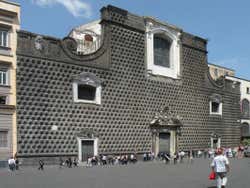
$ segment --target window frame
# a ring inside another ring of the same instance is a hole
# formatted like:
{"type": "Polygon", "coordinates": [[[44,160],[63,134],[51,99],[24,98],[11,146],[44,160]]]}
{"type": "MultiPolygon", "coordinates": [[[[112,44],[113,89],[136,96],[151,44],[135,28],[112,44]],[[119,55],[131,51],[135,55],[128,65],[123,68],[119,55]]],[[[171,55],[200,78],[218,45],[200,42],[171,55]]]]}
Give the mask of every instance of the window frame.
{"type": "Polygon", "coordinates": [[[4,86],[9,86],[9,70],[7,69],[1,69],[0,67],[0,87],[1,85],[4,86]],[[3,78],[5,74],[5,84],[4,81],[3,82],[4,79],[3,78]]]}
{"type": "MultiPolygon", "coordinates": [[[[6,129],[0,129],[0,134],[1,132],[6,132],[6,145],[5,146],[1,146],[1,144],[0,144],[0,148],[4,148],[5,149],[9,147],[9,130],[6,130],[6,129]]],[[[2,138],[0,137],[0,138],[2,138]]],[[[2,140],[1,141],[2,141],[2,140]]],[[[1,142],[0,142],[1,143],[1,142]]]]}
{"type": "Polygon", "coordinates": [[[73,84],[73,101],[76,103],[84,103],[95,104],[100,105],[101,103],[101,92],[102,88],[101,84],[101,80],[94,75],[95,74],[89,73],[81,73],[81,74],[74,77],[73,84]],[[96,99],[92,100],[79,99],[78,94],[78,86],[81,85],[86,85],[91,86],[96,88],[95,93],[95,98],[96,99]]]}
{"type": "Polygon", "coordinates": [[[159,66],[166,68],[170,68],[171,67],[170,62],[170,56],[171,50],[172,40],[168,39],[167,38],[160,35],[154,35],[154,42],[153,40],[154,48],[153,46],[154,53],[153,51],[154,55],[154,65],[159,66]],[[169,58],[165,60],[167,64],[167,66],[162,65],[156,62],[156,56],[163,56],[166,55],[166,58],[169,58]],[[167,48],[163,50],[156,49],[155,42],[156,40],[160,40],[157,42],[161,42],[165,43],[165,44],[161,44],[161,45],[165,45],[166,44],[166,46],[167,48]],[[166,54],[163,54],[163,51],[167,52],[166,54]],[[157,53],[155,52],[158,51],[157,53]],[[168,53],[168,56],[167,54],[168,53]]]}
{"type": "Polygon", "coordinates": [[[0,47],[5,48],[10,48],[10,29],[2,27],[0,27],[0,47]],[[6,34],[6,38],[4,41],[4,32],[6,34]],[[6,44],[6,45],[4,44],[5,42],[6,44]]]}
{"type": "Polygon", "coordinates": [[[245,99],[242,99],[241,104],[241,113],[243,118],[249,118],[250,116],[250,102],[247,98],[243,98],[245,99]]]}
{"type": "Polygon", "coordinates": [[[246,94],[250,94],[250,88],[248,87],[246,87],[246,94]]]}
{"type": "Polygon", "coordinates": [[[181,35],[179,31],[172,29],[170,29],[166,26],[154,26],[153,23],[149,22],[146,27],[146,52],[147,70],[149,74],[158,75],[175,79],[179,79],[180,73],[180,51],[181,46],[179,40],[180,42],[180,35],[181,35]],[[162,67],[164,66],[155,65],[154,60],[154,35],[162,35],[164,39],[165,38],[171,40],[170,53],[169,52],[170,63],[170,67],[162,67]]]}
{"type": "Polygon", "coordinates": [[[241,124],[241,136],[246,137],[250,136],[250,126],[248,122],[244,122],[244,120],[241,124]]]}
{"type": "Polygon", "coordinates": [[[0,102],[0,105],[7,105],[8,103],[8,96],[6,95],[0,95],[0,97],[5,97],[5,104],[1,104],[0,102]]]}
{"type": "Polygon", "coordinates": [[[222,115],[222,102],[219,102],[210,100],[209,104],[210,114],[213,115],[222,115]],[[215,103],[219,104],[218,111],[219,112],[213,112],[212,109],[213,109],[212,106],[213,103],[215,103]]]}
{"type": "Polygon", "coordinates": [[[98,87],[91,85],[92,86],[96,88],[95,95],[95,99],[93,100],[79,99],[78,94],[78,86],[81,85],[89,85],[87,84],[74,82],[73,84],[74,98],[74,102],[79,103],[86,103],[97,104],[101,104],[101,86],[96,86],[98,87]]]}

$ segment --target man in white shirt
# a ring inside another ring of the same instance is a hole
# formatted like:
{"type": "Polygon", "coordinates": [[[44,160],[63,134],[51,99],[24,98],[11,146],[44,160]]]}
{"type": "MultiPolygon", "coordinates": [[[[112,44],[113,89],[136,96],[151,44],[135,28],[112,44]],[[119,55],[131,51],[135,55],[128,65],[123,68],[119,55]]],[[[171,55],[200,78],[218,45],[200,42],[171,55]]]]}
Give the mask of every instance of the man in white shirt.
{"type": "Polygon", "coordinates": [[[225,188],[227,182],[227,178],[226,175],[229,170],[229,161],[227,157],[223,155],[223,149],[219,148],[216,153],[217,155],[213,160],[211,164],[212,170],[216,173],[217,181],[217,188],[225,188]]]}
{"type": "Polygon", "coordinates": [[[16,170],[15,169],[15,159],[13,157],[9,157],[11,158],[8,160],[9,169],[12,171],[16,170]]]}

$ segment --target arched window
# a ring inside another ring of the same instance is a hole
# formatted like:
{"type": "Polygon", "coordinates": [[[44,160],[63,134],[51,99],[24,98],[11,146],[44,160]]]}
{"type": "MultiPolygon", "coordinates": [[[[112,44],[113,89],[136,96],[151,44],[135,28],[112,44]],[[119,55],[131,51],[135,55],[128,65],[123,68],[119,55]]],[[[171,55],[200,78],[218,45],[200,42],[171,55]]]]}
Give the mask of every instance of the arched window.
{"type": "Polygon", "coordinates": [[[249,137],[250,135],[250,128],[248,123],[242,123],[241,128],[241,133],[242,137],[249,137]]]}
{"type": "Polygon", "coordinates": [[[146,52],[147,70],[149,74],[158,75],[171,78],[178,79],[180,75],[180,47],[181,49],[180,42],[180,34],[181,36],[180,30],[170,25],[166,24],[163,25],[154,20],[150,18],[146,18],[146,52]]]}
{"type": "Polygon", "coordinates": [[[171,41],[167,39],[160,35],[155,35],[154,38],[154,64],[156,65],[165,67],[170,68],[170,55],[171,41]]]}
{"type": "Polygon", "coordinates": [[[242,116],[247,118],[248,117],[250,116],[249,109],[249,101],[247,99],[243,99],[242,102],[242,116]]]}

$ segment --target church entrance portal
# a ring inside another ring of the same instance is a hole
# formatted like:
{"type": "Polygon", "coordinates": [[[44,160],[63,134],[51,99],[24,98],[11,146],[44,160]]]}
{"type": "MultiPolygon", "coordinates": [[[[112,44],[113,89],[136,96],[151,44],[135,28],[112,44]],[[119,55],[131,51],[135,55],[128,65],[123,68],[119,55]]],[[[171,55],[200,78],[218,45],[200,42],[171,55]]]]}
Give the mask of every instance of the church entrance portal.
{"type": "Polygon", "coordinates": [[[90,157],[93,157],[94,155],[94,140],[83,140],[81,141],[82,143],[81,142],[82,150],[82,161],[88,161],[86,160],[90,157]]]}
{"type": "Polygon", "coordinates": [[[172,155],[177,151],[178,141],[178,136],[180,136],[182,124],[181,122],[181,118],[177,115],[176,115],[171,111],[170,111],[168,107],[163,108],[163,109],[156,113],[154,118],[150,123],[150,127],[152,134],[152,152],[154,152],[156,156],[160,153],[167,153],[171,155],[172,155]]]}
{"type": "Polygon", "coordinates": [[[99,155],[98,154],[98,133],[94,131],[91,129],[83,129],[77,134],[78,150],[78,155],[79,161],[84,162],[82,161],[87,161],[87,159],[91,157],[99,155]]]}
{"type": "Polygon", "coordinates": [[[162,153],[170,153],[170,133],[159,133],[159,152],[162,153]]]}

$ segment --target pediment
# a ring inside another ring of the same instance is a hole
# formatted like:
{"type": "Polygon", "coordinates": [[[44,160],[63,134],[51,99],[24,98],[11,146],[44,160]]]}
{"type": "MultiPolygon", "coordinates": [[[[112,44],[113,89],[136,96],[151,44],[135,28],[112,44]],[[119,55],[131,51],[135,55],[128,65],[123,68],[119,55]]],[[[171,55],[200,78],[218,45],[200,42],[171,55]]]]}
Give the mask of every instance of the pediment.
{"type": "Polygon", "coordinates": [[[218,94],[213,94],[209,97],[210,99],[210,101],[218,103],[221,103],[222,101],[222,96],[218,94]]]}
{"type": "Polygon", "coordinates": [[[162,128],[166,127],[167,128],[175,128],[183,126],[182,119],[179,115],[177,115],[170,110],[169,107],[164,107],[161,111],[160,109],[158,113],[157,111],[153,119],[150,123],[150,127],[155,128],[157,127],[162,128]]]}
{"type": "Polygon", "coordinates": [[[78,133],[76,135],[77,137],[89,139],[93,139],[99,136],[99,133],[95,131],[92,129],[83,129],[78,133]]]}
{"type": "Polygon", "coordinates": [[[91,86],[97,87],[101,85],[101,80],[93,74],[92,73],[84,72],[78,75],[76,75],[73,77],[73,81],[79,83],[89,85],[93,85],[91,86]]]}

